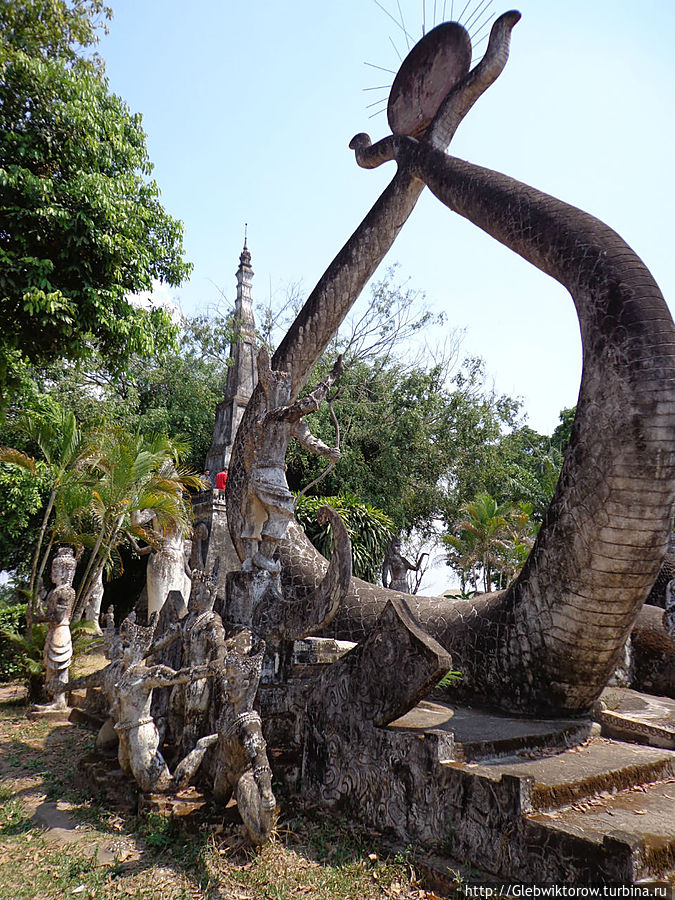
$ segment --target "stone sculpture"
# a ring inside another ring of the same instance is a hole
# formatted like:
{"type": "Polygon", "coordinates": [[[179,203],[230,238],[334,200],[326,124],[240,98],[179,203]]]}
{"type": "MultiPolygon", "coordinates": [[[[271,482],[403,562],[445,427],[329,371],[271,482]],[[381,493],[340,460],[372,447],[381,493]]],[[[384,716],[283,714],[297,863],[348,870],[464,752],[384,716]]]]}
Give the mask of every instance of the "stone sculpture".
{"type": "Polygon", "coordinates": [[[67,710],[66,692],[69,678],[69,670],[73,653],[70,621],[76,596],[72,584],[77,564],[72,548],[64,546],[58,550],[51,567],[51,575],[54,586],[47,596],[45,614],[36,618],[49,623],[43,651],[46,690],[52,698],[51,703],[38,709],[45,710],[67,710]]]}
{"type": "Polygon", "coordinates": [[[408,572],[419,572],[424,557],[429,555],[425,553],[421,554],[415,563],[411,563],[401,552],[400,538],[393,538],[386,552],[382,568],[382,585],[390,590],[405,593],[409,593],[408,572]]]}
{"type": "Polygon", "coordinates": [[[114,725],[119,718],[117,685],[123,669],[123,653],[122,640],[115,627],[113,606],[109,606],[105,618],[105,626],[102,632],[103,649],[108,665],[97,671],[69,682],[69,690],[73,691],[85,688],[101,687],[105,700],[108,718],[101,728],[96,743],[97,749],[106,750],[116,747],[118,743],[114,725]]]}
{"type": "Polygon", "coordinates": [[[244,451],[244,464],[247,475],[246,490],[242,498],[242,520],[241,539],[246,549],[242,565],[242,571],[251,571],[255,568],[273,573],[280,571],[280,563],[274,559],[279,542],[285,537],[288,524],[294,513],[294,499],[288,488],[285,473],[285,457],[289,441],[294,436],[305,448],[336,461],[340,454],[338,448],[331,448],[312,435],[302,417],[318,408],[342,370],[342,357],[338,359],[333,369],[311,394],[299,401],[291,402],[291,372],[271,368],[268,351],[263,346],[258,355],[257,362],[259,390],[264,400],[255,422],[249,431],[244,451]]]}
{"type": "MultiPolygon", "coordinates": [[[[189,601],[187,614],[180,624],[180,635],[182,643],[182,669],[200,669],[210,663],[223,660],[225,653],[225,633],[220,615],[213,610],[215,599],[215,589],[210,582],[196,572],[189,601]]],[[[179,746],[182,757],[194,749],[200,736],[205,732],[212,695],[209,677],[200,677],[174,686],[169,705],[169,730],[173,740],[179,746]]]]}
{"type": "MultiPolygon", "coordinates": [[[[170,591],[157,619],[154,639],[148,658],[149,665],[164,665],[176,670],[181,668],[183,656],[182,633],[181,624],[189,612],[181,591],[170,591]]],[[[166,686],[154,690],[151,708],[151,713],[160,734],[160,742],[163,743],[167,733],[170,700],[174,687],[166,686]]]]}
{"type": "Polygon", "coordinates": [[[148,561],[147,569],[148,619],[161,609],[170,591],[179,590],[185,598],[190,594],[190,577],[186,562],[184,540],[179,527],[175,527],[165,531],[162,536],[160,549],[151,551],[148,561]]]}
{"type": "Polygon", "coordinates": [[[258,688],[265,649],[265,642],[258,642],[254,647],[251,632],[245,629],[227,641],[227,651],[223,663],[214,680],[219,712],[215,724],[218,740],[215,757],[214,797],[225,805],[234,792],[239,811],[251,841],[255,844],[262,844],[269,837],[276,801],[272,790],[271,773],[262,732],[260,716],[253,706],[258,688]]]}
{"type": "Polygon", "coordinates": [[[122,670],[116,686],[118,716],[114,726],[119,738],[119,763],[123,771],[132,774],[142,791],[165,791],[185,788],[196,772],[207,749],[215,743],[216,735],[200,739],[193,750],[181,761],[172,776],[159,748],[160,740],[159,733],[151,714],[152,693],[155,688],[171,686],[214,675],[206,666],[174,670],[165,666],[146,666],[143,660],[152,643],[155,621],[147,628],[136,625],[133,613],[121,624],[120,633],[122,645],[122,670]]]}
{"type": "Polygon", "coordinates": [[[96,633],[101,634],[101,630],[99,622],[104,591],[103,578],[103,568],[101,567],[98,571],[89,593],[89,596],[87,600],[84,615],[84,619],[92,623],[96,633]]]}
{"type": "MultiPolygon", "coordinates": [[[[579,315],[583,345],[583,375],[572,437],[552,503],[524,569],[507,591],[463,601],[414,597],[406,598],[419,621],[453,656],[455,666],[463,673],[462,689],[471,699],[534,715],[589,711],[616,666],[635,617],[657,576],[668,540],[675,489],[675,328],[661,293],[644,264],[616,233],[594,217],[504,175],[453,158],[444,152],[466,113],[501,73],[507,61],[511,32],[521,15],[511,10],[495,20],[483,59],[469,71],[470,39],[460,24],[425,36],[425,51],[401,70],[399,89],[390,96],[389,118],[393,134],[374,145],[364,133],[351,142],[358,164],[369,168],[394,160],[398,168],[393,180],[321,278],[276,351],[270,366],[292,373],[289,403],[298,396],[310,373],[365,284],[387,252],[426,184],[444,204],[568,287],[579,315]],[[412,126],[403,114],[410,99],[403,85],[418,85],[440,52],[456,60],[453,77],[412,126]]],[[[227,497],[230,532],[242,560],[250,555],[242,536],[242,498],[248,494],[251,475],[245,453],[253,430],[267,406],[261,385],[252,396],[239,429],[230,465],[227,497]]],[[[314,590],[326,566],[293,522],[280,549],[284,595],[289,601],[314,590]]],[[[334,621],[331,634],[358,641],[376,621],[392,593],[353,578],[351,590],[334,621]]]]}

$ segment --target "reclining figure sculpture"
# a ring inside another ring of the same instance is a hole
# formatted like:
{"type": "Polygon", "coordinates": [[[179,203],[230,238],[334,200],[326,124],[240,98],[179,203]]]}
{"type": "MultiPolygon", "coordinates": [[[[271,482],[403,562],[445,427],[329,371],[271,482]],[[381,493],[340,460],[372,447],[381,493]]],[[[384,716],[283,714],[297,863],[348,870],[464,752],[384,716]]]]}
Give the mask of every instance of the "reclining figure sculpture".
{"type": "MultiPolygon", "coordinates": [[[[572,437],[557,488],[535,544],[521,574],[506,591],[463,601],[408,596],[406,600],[424,628],[452,654],[454,664],[463,674],[462,689],[476,701],[531,715],[586,712],[598,697],[616,665],[634,621],[656,577],[667,545],[675,490],[675,327],[663,297],[645,265],[617,234],[593,216],[503,175],[449,156],[445,151],[461,120],[507,64],[511,32],[521,15],[513,10],[495,20],[484,57],[470,72],[470,39],[462,27],[449,22],[423,37],[416,60],[403,62],[404,82],[419,84],[437,51],[456,56],[456,73],[424,120],[408,125],[405,91],[391,89],[388,113],[393,134],[374,145],[364,133],[351,141],[359,166],[372,167],[394,160],[398,169],[392,181],[325,272],[273,356],[271,367],[293,373],[289,402],[296,397],[358,295],[387,252],[426,185],[445,204],[564,285],[572,296],[580,321],[583,349],[583,374],[572,437]]],[[[242,560],[248,556],[242,538],[241,499],[250,488],[244,456],[252,428],[264,408],[263,386],[257,386],[242,421],[232,455],[227,495],[230,532],[242,560]]],[[[280,548],[284,594],[288,602],[314,591],[327,565],[293,522],[280,548]]],[[[358,641],[378,618],[392,592],[356,580],[333,623],[331,634],[358,641]]]]}

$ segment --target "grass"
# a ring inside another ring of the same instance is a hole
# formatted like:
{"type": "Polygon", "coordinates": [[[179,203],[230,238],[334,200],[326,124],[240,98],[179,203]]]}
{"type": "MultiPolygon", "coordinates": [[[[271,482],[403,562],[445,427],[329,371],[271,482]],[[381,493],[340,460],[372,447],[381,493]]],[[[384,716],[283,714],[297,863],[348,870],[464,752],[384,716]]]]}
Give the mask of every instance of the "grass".
{"type": "Polygon", "coordinates": [[[289,812],[282,816],[268,845],[254,850],[247,846],[239,824],[212,817],[195,828],[178,828],[173,821],[153,814],[142,820],[110,802],[104,802],[86,793],[78,775],[76,760],[91,749],[95,734],[77,725],[57,725],[27,719],[22,703],[0,700],[0,900],[129,900],[368,900],[420,900],[437,897],[419,884],[409,852],[396,853],[376,836],[326,815],[289,812]],[[32,818],[36,808],[45,802],[66,810],[76,826],[67,845],[55,839],[55,832],[39,827],[32,818]],[[107,849],[106,862],[97,861],[97,848],[107,849]]]}

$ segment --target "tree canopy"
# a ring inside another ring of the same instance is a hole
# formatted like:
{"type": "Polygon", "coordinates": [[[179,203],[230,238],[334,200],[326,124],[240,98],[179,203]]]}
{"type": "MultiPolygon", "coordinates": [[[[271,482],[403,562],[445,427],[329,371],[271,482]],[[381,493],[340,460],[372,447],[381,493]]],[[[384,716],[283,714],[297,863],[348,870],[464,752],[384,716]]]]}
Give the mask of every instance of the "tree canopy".
{"type": "Polygon", "coordinates": [[[98,19],[109,12],[99,0],[34,0],[28,4],[9,1],[0,5],[0,306],[4,325],[0,339],[0,391],[15,383],[22,359],[39,365],[57,358],[76,359],[89,355],[95,347],[110,364],[118,364],[134,352],[148,352],[171,341],[174,330],[166,310],[136,306],[129,296],[152,288],[154,279],[177,285],[190,273],[183,257],[182,224],[167,214],[160,202],[158,185],[150,177],[151,169],[140,115],[131,113],[124,101],[110,92],[100,61],[83,53],[97,41],[98,19]]]}

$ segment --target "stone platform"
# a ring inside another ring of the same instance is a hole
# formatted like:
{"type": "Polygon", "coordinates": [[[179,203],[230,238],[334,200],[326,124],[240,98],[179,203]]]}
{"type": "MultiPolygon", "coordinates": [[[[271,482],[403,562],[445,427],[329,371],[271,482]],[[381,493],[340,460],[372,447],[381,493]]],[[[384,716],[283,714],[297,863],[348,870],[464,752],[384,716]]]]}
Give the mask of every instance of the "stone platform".
{"type": "Polygon", "coordinates": [[[645,744],[652,746],[675,750],[675,700],[667,697],[661,697],[642,693],[624,688],[611,687],[604,690],[601,696],[595,716],[602,727],[602,733],[611,738],[645,744]]]}
{"type": "Polygon", "coordinates": [[[465,861],[478,871],[512,881],[570,884],[651,882],[675,878],[675,751],[602,738],[599,725],[589,719],[538,720],[510,717],[489,711],[456,707],[424,700],[404,716],[383,728],[374,728],[356,752],[346,747],[337,762],[338,778],[349,790],[333,790],[328,804],[416,847],[423,847],[443,857],[465,861]]]}
{"type": "MultiPolygon", "coordinates": [[[[388,728],[427,741],[435,731],[452,731],[455,743],[454,761],[442,761],[449,787],[454,781],[464,785],[458,796],[451,788],[449,795],[458,798],[456,826],[446,846],[454,854],[492,873],[525,880],[576,883],[611,881],[626,883],[675,877],[675,752],[668,749],[632,744],[600,737],[597,724],[580,720],[529,720],[424,702],[388,728]]],[[[655,699],[639,695],[622,700],[638,724],[643,709],[656,716],[655,699]]]]}

